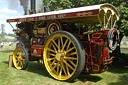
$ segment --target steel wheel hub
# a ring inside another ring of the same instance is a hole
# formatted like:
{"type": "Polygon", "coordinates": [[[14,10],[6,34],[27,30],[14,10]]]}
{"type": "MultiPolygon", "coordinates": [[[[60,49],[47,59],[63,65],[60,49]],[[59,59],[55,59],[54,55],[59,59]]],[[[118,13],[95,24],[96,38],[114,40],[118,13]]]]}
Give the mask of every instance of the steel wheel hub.
{"type": "Polygon", "coordinates": [[[55,60],[61,61],[63,59],[64,55],[64,53],[57,53],[55,57],[57,59],[55,60]]]}

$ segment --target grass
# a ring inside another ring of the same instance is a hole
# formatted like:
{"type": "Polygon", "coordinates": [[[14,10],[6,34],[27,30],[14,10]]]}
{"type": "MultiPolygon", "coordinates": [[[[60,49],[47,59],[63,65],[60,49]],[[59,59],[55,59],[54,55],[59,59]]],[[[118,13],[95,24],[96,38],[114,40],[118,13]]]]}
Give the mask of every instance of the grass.
{"type": "Polygon", "coordinates": [[[0,49],[0,85],[32,85],[128,85],[128,68],[126,68],[124,67],[124,63],[121,63],[117,62],[112,65],[109,66],[109,70],[100,74],[89,74],[81,73],[81,75],[73,82],[64,82],[58,81],[52,78],[46,71],[44,65],[43,67],[37,64],[37,62],[30,61],[28,66],[26,70],[18,70],[13,67],[10,67],[9,69],[8,65],[9,55],[12,55],[14,50],[15,46],[10,47],[6,45],[3,49],[0,49]]]}

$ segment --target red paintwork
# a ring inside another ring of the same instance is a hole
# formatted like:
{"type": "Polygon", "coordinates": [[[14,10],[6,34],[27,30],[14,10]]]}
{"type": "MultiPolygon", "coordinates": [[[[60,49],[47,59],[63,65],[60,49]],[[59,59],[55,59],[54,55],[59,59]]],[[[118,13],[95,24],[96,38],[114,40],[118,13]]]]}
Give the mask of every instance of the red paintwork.
{"type": "Polygon", "coordinates": [[[109,50],[107,46],[104,50],[104,57],[107,58],[109,54],[109,50]]]}
{"type": "Polygon", "coordinates": [[[89,37],[85,37],[89,35],[87,34],[81,37],[84,37],[80,39],[82,40],[80,41],[84,41],[82,43],[85,49],[85,52],[89,55],[86,57],[85,68],[84,70],[88,71],[90,73],[100,73],[108,69],[107,67],[103,67],[109,62],[109,63],[112,62],[112,58],[108,59],[107,58],[109,54],[109,50],[107,46],[105,46],[105,45],[107,34],[109,30],[99,30],[101,31],[96,31],[90,34],[89,33],[90,38],[90,42],[87,38],[89,37]],[[99,43],[101,46],[101,50],[100,54],[101,53],[99,57],[97,57],[97,51],[98,53],[97,46],[99,43]],[[92,38],[92,35],[95,35],[95,37],[93,36],[92,38]],[[98,38],[95,38],[96,37],[98,38]]]}
{"type": "Polygon", "coordinates": [[[46,15],[35,16],[22,18],[18,18],[14,19],[16,18],[12,19],[7,19],[7,22],[25,22],[34,21],[45,20],[56,19],[60,19],[64,18],[62,19],[66,18],[70,18],[81,17],[91,15],[97,15],[99,13],[99,9],[94,9],[96,10],[81,11],[77,12],[72,12],[60,14],[46,15]],[[84,12],[88,13],[91,12],[91,14],[78,15],[78,13],[84,13],[84,12]]]}
{"type": "Polygon", "coordinates": [[[43,45],[32,45],[31,50],[31,56],[41,57],[42,53],[43,45]]]}

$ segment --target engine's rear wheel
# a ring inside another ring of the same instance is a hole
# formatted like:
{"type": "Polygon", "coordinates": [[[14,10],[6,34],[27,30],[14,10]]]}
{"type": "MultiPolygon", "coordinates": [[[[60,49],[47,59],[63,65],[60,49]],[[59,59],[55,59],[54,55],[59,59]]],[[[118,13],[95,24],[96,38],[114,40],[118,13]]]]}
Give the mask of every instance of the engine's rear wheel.
{"type": "Polygon", "coordinates": [[[23,70],[21,69],[26,69],[26,66],[27,68],[29,57],[28,59],[28,54],[25,48],[23,47],[17,47],[14,52],[13,55],[13,61],[15,68],[19,69],[23,70]]]}
{"type": "Polygon", "coordinates": [[[84,67],[85,63],[85,50],[83,48],[81,43],[77,37],[76,37],[72,34],[68,32],[64,31],[58,31],[53,33],[47,38],[47,40],[45,42],[43,52],[43,58],[45,66],[50,75],[56,79],[59,80],[71,81],[73,80],[80,74],[84,67]]]}

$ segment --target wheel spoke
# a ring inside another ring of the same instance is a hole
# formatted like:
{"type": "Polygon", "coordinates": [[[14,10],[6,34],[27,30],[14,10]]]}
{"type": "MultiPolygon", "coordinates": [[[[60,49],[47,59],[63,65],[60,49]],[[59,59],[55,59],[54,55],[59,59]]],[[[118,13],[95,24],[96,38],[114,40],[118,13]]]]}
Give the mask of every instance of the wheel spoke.
{"type": "Polygon", "coordinates": [[[69,41],[68,45],[66,50],[68,50],[71,43],[71,41],[69,41]]]}
{"type": "Polygon", "coordinates": [[[52,42],[52,45],[55,51],[57,52],[56,48],[52,42]]]}
{"type": "Polygon", "coordinates": [[[75,68],[77,66],[72,62],[74,61],[68,60],[75,68]]]}
{"type": "Polygon", "coordinates": [[[64,60],[63,61],[64,63],[73,70],[74,70],[74,68],[64,60]]]}
{"type": "Polygon", "coordinates": [[[70,74],[68,66],[66,65],[67,72],[69,77],[70,77],[70,74]]]}
{"type": "Polygon", "coordinates": [[[55,54],[49,53],[49,55],[53,56],[57,56],[55,54]]]}
{"type": "Polygon", "coordinates": [[[73,50],[75,47],[73,47],[71,48],[65,52],[67,53],[73,50]]]}
{"type": "Polygon", "coordinates": [[[54,58],[48,58],[47,61],[50,61],[56,59],[54,58]]]}
{"type": "Polygon", "coordinates": [[[60,51],[60,38],[58,38],[58,51],[60,51]]]}
{"type": "Polygon", "coordinates": [[[55,59],[50,65],[50,67],[55,63],[55,59]]]}
{"type": "Polygon", "coordinates": [[[52,52],[57,53],[55,51],[49,48],[46,49],[52,52]]]}
{"type": "Polygon", "coordinates": [[[62,48],[63,51],[65,47],[68,41],[68,40],[67,38],[62,48]]]}
{"type": "Polygon", "coordinates": [[[57,74],[59,74],[59,61],[57,64],[57,74]]]}
{"type": "Polygon", "coordinates": [[[61,44],[63,48],[63,40],[61,35],[61,44]]]}
{"type": "Polygon", "coordinates": [[[62,70],[62,66],[59,73],[59,78],[61,78],[62,70]]]}
{"type": "Polygon", "coordinates": [[[58,49],[58,47],[57,43],[53,40],[52,41],[55,45],[57,47],[58,49]]]}
{"type": "Polygon", "coordinates": [[[77,58],[71,57],[64,57],[64,59],[76,60],[77,60],[77,58]]]}
{"type": "Polygon", "coordinates": [[[19,62],[20,63],[18,59],[16,65],[19,66],[19,62]]]}
{"type": "Polygon", "coordinates": [[[23,64],[25,64],[25,60],[24,59],[23,64]]]}
{"type": "Polygon", "coordinates": [[[20,67],[23,67],[23,64],[21,60],[20,63],[20,67]]]}
{"type": "Polygon", "coordinates": [[[70,53],[69,56],[77,54],[77,52],[72,52],[74,53],[70,53]]]}
{"type": "Polygon", "coordinates": [[[67,74],[64,67],[63,63],[61,61],[61,65],[64,72],[67,77],[67,74]]]}
{"type": "Polygon", "coordinates": [[[51,67],[52,71],[53,69],[54,71],[57,66],[57,63],[54,67],[51,67]]]}

